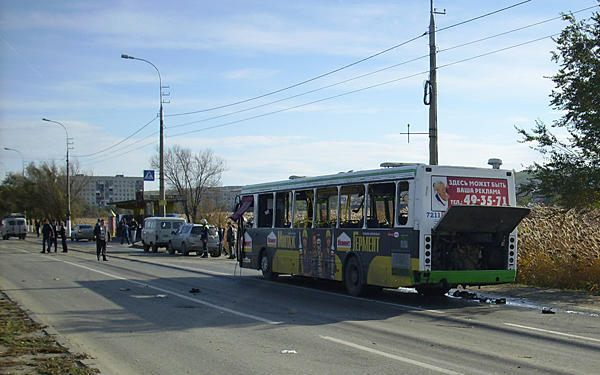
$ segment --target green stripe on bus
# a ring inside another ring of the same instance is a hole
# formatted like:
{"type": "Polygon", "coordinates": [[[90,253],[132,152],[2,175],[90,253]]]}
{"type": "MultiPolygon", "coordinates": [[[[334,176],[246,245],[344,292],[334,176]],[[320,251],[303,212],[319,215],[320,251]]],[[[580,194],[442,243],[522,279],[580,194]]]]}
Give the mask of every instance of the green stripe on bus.
{"type": "Polygon", "coordinates": [[[470,271],[420,271],[421,276],[420,281],[413,280],[415,285],[424,284],[437,284],[444,280],[449,284],[453,285],[458,284],[482,285],[487,284],[493,284],[514,282],[516,275],[516,270],[474,270],[470,271]],[[429,273],[429,277],[424,277],[429,273]]]}

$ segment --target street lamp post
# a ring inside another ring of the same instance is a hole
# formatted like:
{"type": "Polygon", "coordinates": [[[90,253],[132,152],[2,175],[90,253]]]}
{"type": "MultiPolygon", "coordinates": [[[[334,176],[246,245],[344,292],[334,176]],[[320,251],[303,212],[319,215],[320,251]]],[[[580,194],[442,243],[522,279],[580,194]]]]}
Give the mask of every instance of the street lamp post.
{"type": "Polygon", "coordinates": [[[159,192],[160,200],[159,204],[161,213],[161,216],[166,216],[166,202],[164,178],[164,124],[163,101],[162,80],[160,72],[156,66],[151,62],[147,60],[141,58],[137,58],[126,54],[122,54],[120,58],[128,59],[132,59],[142,61],[147,63],[151,65],[157,71],[159,79],[159,96],[160,110],[159,114],[160,118],[159,152],[159,192]]]}
{"type": "Polygon", "coordinates": [[[66,225],[66,236],[70,238],[71,232],[71,218],[70,220],[71,214],[70,196],[69,167],[69,138],[67,129],[65,125],[60,122],[47,119],[48,118],[42,118],[43,121],[51,122],[60,125],[64,129],[66,136],[66,183],[67,187],[66,188],[67,202],[66,225]]]}
{"type": "Polygon", "coordinates": [[[20,156],[22,160],[22,173],[24,177],[24,158],[21,152],[16,149],[5,147],[4,146],[4,150],[8,151],[12,151],[17,152],[20,156]]]}

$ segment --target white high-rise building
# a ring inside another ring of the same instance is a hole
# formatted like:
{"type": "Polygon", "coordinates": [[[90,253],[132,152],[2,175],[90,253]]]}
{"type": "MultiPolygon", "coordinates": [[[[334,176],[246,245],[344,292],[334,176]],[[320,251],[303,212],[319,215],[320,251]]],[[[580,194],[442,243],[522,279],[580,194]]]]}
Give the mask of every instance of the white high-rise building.
{"type": "Polygon", "coordinates": [[[143,191],[143,177],[125,177],[124,175],[108,176],[88,176],[80,174],[72,177],[74,186],[81,186],[80,197],[92,205],[103,207],[111,203],[136,199],[136,191],[143,191]]]}

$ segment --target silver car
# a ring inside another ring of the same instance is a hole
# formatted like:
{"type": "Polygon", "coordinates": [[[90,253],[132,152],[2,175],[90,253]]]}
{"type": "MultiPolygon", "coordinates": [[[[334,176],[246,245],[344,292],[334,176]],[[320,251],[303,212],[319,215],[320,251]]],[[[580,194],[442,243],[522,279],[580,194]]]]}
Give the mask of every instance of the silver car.
{"type": "MultiPolygon", "coordinates": [[[[167,245],[167,250],[170,255],[180,251],[183,255],[187,255],[191,252],[195,252],[199,255],[201,255],[203,250],[203,246],[201,238],[201,230],[202,226],[198,224],[183,224],[172,236],[167,245]]],[[[219,245],[219,240],[217,230],[213,225],[209,225],[207,244],[207,249],[212,257],[217,257],[221,255],[219,245]]]]}
{"type": "Polygon", "coordinates": [[[91,225],[86,224],[82,224],[74,227],[71,233],[71,241],[78,241],[82,239],[86,239],[90,241],[94,240],[93,226],[91,225]]]}

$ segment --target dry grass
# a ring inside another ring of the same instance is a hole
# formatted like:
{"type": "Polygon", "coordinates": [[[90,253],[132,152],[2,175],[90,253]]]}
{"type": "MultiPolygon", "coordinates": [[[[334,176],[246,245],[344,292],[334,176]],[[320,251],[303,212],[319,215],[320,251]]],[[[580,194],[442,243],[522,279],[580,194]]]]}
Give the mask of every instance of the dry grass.
{"type": "Polygon", "coordinates": [[[65,374],[82,375],[97,374],[99,370],[81,365],[80,361],[88,357],[84,354],[75,354],[69,353],[68,349],[60,345],[50,336],[43,331],[43,327],[31,319],[1,292],[0,295],[0,374],[46,374],[51,375],[65,374]]]}
{"type": "Polygon", "coordinates": [[[600,210],[577,211],[546,207],[535,207],[530,214],[519,226],[519,248],[517,281],[523,283],[536,286],[569,289],[584,290],[600,295],[600,210]]]}

